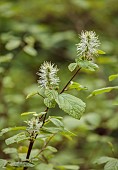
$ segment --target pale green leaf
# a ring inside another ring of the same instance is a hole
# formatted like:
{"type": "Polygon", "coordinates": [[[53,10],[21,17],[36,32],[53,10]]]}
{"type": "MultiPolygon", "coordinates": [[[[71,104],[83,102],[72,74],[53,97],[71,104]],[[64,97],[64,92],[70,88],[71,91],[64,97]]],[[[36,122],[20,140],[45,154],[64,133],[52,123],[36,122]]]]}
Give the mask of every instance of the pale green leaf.
{"type": "Polygon", "coordinates": [[[94,163],[101,164],[103,164],[113,159],[112,157],[104,156],[101,157],[94,161],[94,163]]]}
{"type": "Polygon", "coordinates": [[[37,55],[37,51],[31,46],[27,45],[28,46],[25,46],[23,50],[29,55],[32,56],[36,56],[37,55]]]}
{"type": "Polygon", "coordinates": [[[98,69],[98,65],[94,63],[93,62],[93,61],[84,60],[80,59],[76,59],[76,61],[79,67],[83,68],[83,69],[91,71],[96,71],[94,70],[98,69]]]}
{"type": "Polygon", "coordinates": [[[36,112],[25,112],[20,115],[22,116],[26,116],[32,114],[36,114],[36,112]]]}
{"type": "Polygon", "coordinates": [[[26,130],[26,127],[24,126],[20,126],[22,127],[12,127],[6,128],[1,130],[0,135],[1,136],[6,133],[10,131],[25,130],[26,130]]]}
{"type": "Polygon", "coordinates": [[[63,130],[59,132],[59,133],[65,137],[70,140],[72,140],[72,137],[77,135],[73,133],[65,128],[63,130]]]}
{"type": "Polygon", "coordinates": [[[88,96],[88,98],[93,96],[98,95],[104,93],[112,91],[110,90],[118,89],[118,86],[113,86],[115,87],[107,87],[95,90],[88,96]]]}
{"type": "Polygon", "coordinates": [[[6,166],[7,162],[7,160],[1,159],[0,160],[0,168],[2,168],[6,166]]]}
{"type": "Polygon", "coordinates": [[[33,116],[39,117],[47,113],[45,112],[41,112],[39,113],[34,113],[33,116]]]}
{"type": "Polygon", "coordinates": [[[14,153],[16,154],[17,153],[17,149],[15,148],[13,148],[9,147],[11,148],[6,148],[3,150],[5,154],[9,154],[14,153]]]}
{"type": "Polygon", "coordinates": [[[82,90],[87,90],[87,87],[84,86],[76,82],[71,81],[71,83],[68,87],[68,90],[75,89],[79,91],[82,90]]]}
{"type": "Polygon", "coordinates": [[[63,128],[55,127],[42,127],[41,131],[42,129],[42,131],[50,133],[55,134],[63,130],[61,129],[63,128]]]}
{"type": "Polygon", "coordinates": [[[9,138],[5,140],[5,143],[8,145],[15,143],[17,143],[27,139],[29,139],[24,132],[22,132],[9,138]]]}
{"type": "Polygon", "coordinates": [[[104,168],[104,170],[118,170],[118,159],[113,158],[113,159],[107,162],[104,168]]]}
{"type": "Polygon", "coordinates": [[[9,62],[12,60],[13,56],[13,54],[9,53],[11,54],[8,54],[4,56],[0,56],[0,63],[9,62]]]}
{"type": "Polygon", "coordinates": [[[6,45],[6,49],[8,50],[12,50],[19,47],[21,42],[21,40],[19,39],[12,39],[8,41],[6,45]]]}
{"type": "Polygon", "coordinates": [[[113,81],[114,79],[118,78],[118,74],[113,74],[115,75],[110,75],[109,77],[109,81],[113,81]]]}
{"type": "Polygon", "coordinates": [[[61,109],[65,112],[69,114],[71,116],[77,119],[80,119],[83,114],[83,113],[85,110],[86,104],[80,99],[76,97],[69,94],[63,93],[61,94],[60,94],[56,100],[57,104],[58,104],[60,109],[61,109]]]}
{"type": "Polygon", "coordinates": [[[37,94],[38,94],[37,90],[36,92],[33,92],[27,95],[26,99],[30,98],[31,97],[36,95],[37,94]]]}
{"type": "Polygon", "coordinates": [[[48,146],[47,145],[46,150],[50,150],[52,152],[57,152],[57,149],[56,148],[51,146],[48,146]]]}
{"type": "Polygon", "coordinates": [[[75,70],[77,66],[77,63],[71,63],[68,67],[68,68],[71,72],[75,70]]]}
{"type": "Polygon", "coordinates": [[[79,170],[81,168],[77,165],[60,165],[55,167],[59,168],[57,169],[64,170],[79,170]]]}
{"type": "Polygon", "coordinates": [[[58,92],[56,90],[52,90],[46,89],[45,92],[46,98],[47,96],[50,100],[55,99],[58,97],[58,92]]]}
{"type": "Polygon", "coordinates": [[[34,167],[34,163],[33,165],[32,163],[23,161],[24,162],[14,162],[10,163],[10,166],[17,167],[34,167]]]}
{"type": "Polygon", "coordinates": [[[44,104],[49,108],[54,108],[56,104],[55,100],[50,100],[49,98],[45,98],[44,100],[44,104]]]}
{"type": "Polygon", "coordinates": [[[97,53],[100,54],[107,54],[105,52],[101,50],[97,50],[97,53]]]}
{"type": "Polygon", "coordinates": [[[50,120],[55,126],[60,127],[64,127],[63,122],[56,118],[51,118],[50,116],[50,120]]]}
{"type": "Polygon", "coordinates": [[[51,164],[46,164],[43,163],[39,164],[36,168],[36,170],[54,170],[53,167],[53,165],[51,164]]]}

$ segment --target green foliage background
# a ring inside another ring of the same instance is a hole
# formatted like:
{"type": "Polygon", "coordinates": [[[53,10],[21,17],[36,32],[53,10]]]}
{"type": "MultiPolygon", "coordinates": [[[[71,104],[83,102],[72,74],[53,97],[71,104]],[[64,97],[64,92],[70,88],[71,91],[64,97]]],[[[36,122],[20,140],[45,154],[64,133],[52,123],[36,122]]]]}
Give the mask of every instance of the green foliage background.
{"type": "MultiPolygon", "coordinates": [[[[118,100],[118,91],[114,90],[109,93],[104,94],[87,99],[87,96],[95,89],[104,87],[117,85],[118,83],[117,79],[111,82],[108,81],[108,76],[118,72],[118,47],[117,49],[118,42],[117,38],[118,34],[118,26],[117,13],[118,9],[117,5],[117,0],[34,0],[1,0],[0,3],[0,82],[0,129],[11,126],[24,125],[23,120],[20,115],[22,112],[31,111],[35,111],[39,112],[46,108],[38,96],[26,100],[27,94],[38,89],[36,72],[37,72],[41,63],[46,60],[57,64],[60,69],[59,74],[61,81],[61,89],[65,84],[71,75],[71,74],[67,67],[76,57],[76,48],[75,44],[79,42],[78,34],[83,30],[94,30],[99,36],[101,43],[101,49],[106,51],[106,55],[96,59],[96,63],[99,65],[99,69],[95,72],[87,72],[83,71],[74,79],[78,82],[88,88],[88,90],[79,92],[75,91],[71,92],[77,96],[82,98],[87,104],[86,112],[80,121],[66,115],[57,108],[48,113],[52,115],[59,115],[64,117],[64,122],[66,127],[77,135],[71,141],[59,135],[52,139],[51,145],[56,147],[59,151],[54,158],[51,158],[51,161],[64,164],[78,164],[82,170],[99,169],[101,167],[93,163],[95,159],[105,155],[113,157],[112,149],[109,143],[110,141],[112,143],[115,150],[115,157],[118,153],[117,148],[118,136],[117,132],[118,128],[118,108],[115,104],[118,100]]],[[[8,134],[1,139],[0,157],[5,158],[14,157],[14,155],[7,155],[2,151],[6,146],[3,140],[12,134],[8,134]]],[[[37,143],[35,148],[39,147],[37,143]]],[[[21,147],[19,143],[19,149],[21,147]]]]}

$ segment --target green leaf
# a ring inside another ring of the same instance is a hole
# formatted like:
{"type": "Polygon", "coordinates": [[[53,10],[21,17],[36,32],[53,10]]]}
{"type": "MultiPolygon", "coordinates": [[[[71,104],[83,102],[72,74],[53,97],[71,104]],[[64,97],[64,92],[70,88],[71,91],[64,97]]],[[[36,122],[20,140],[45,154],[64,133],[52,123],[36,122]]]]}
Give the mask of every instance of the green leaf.
{"type": "Polygon", "coordinates": [[[27,139],[29,139],[24,132],[22,132],[9,138],[5,140],[5,143],[8,145],[15,143],[17,143],[27,139]]]}
{"type": "Polygon", "coordinates": [[[115,75],[110,75],[109,77],[109,81],[113,81],[114,79],[118,78],[118,74],[113,74],[115,75]]]}
{"type": "Polygon", "coordinates": [[[96,71],[94,70],[98,69],[98,65],[94,63],[91,61],[79,59],[76,59],[76,61],[79,67],[83,68],[83,69],[91,71],[96,71]]]}
{"type": "Polygon", "coordinates": [[[37,54],[37,52],[32,46],[28,45],[26,46],[25,46],[23,50],[29,55],[32,56],[36,56],[37,54]]]}
{"type": "Polygon", "coordinates": [[[36,167],[36,170],[54,170],[53,167],[53,165],[51,164],[46,164],[42,163],[36,167]]]}
{"type": "Polygon", "coordinates": [[[11,39],[11,41],[10,39],[6,45],[6,49],[8,50],[12,50],[20,46],[21,40],[17,39],[11,39]]]}
{"type": "Polygon", "coordinates": [[[44,100],[44,104],[49,108],[55,108],[56,103],[55,100],[50,100],[49,98],[45,98],[44,100]]]}
{"type": "Polygon", "coordinates": [[[29,162],[13,162],[9,164],[11,165],[9,166],[16,167],[34,167],[34,164],[33,164],[29,162]]]}
{"type": "Polygon", "coordinates": [[[9,154],[14,153],[16,154],[17,153],[17,149],[15,148],[13,148],[9,147],[11,148],[6,148],[3,150],[5,154],[9,154]]]}
{"type": "Polygon", "coordinates": [[[56,148],[51,146],[47,146],[46,149],[51,151],[52,152],[57,152],[57,149],[56,148]]]}
{"type": "Polygon", "coordinates": [[[100,54],[107,54],[105,52],[101,50],[97,50],[97,53],[100,54]]]}
{"type": "Polygon", "coordinates": [[[40,129],[44,132],[46,132],[50,133],[55,134],[63,130],[61,129],[63,128],[55,127],[42,127],[42,129],[40,129]]]}
{"type": "Polygon", "coordinates": [[[46,98],[47,96],[50,100],[55,99],[58,97],[58,92],[56,90],[52,90],[46,89],[45,92],[46,98]]]}
{"type": "Polygon", "coordinates": [[[36,95],[37,94],[38,94],[37,90],[36,92],[33,92],[27,95],[26,99],[30,99],[29,98],[36,95]]]}
{"type": "Polygon", "coordinates": [[[104,93],[109,92],[114,89],[118,89],[118,86],[113,86],[115,87],[108,87],[95,90],[86,98],[89,98],[96,95],[104,93]]]}
{"type": "Polygon", "coordinates": [[[79,170],[81,168],[77,165],[60,165],[58,166],[55,167],[61,170],[79,170]]]}
{"type": "Polygon", "coordinates": [[[4,168],[6,166],[7,162],[7,160],[1,159],[0,160],[0,168],[4,168]]]}
{"type": "Polygon", "coordinates": [[[61,109],[65,112],[69,114],[71,116],[77,119],[80,119],[83,114],[83,113],[85,110],[86,104],[80,99],[76,97],[69,94],[63,93],[61,94],[60,94],[56,100],[57,104],[58,104],[60,109],[61,109]]]}
{"type": "Polygon", "coordinates": [[[36,114],[36,112],[25,112],[20,115],[22,116],[26,116],[32,114],[36,114]]]}
{"type": "Polygon", "coordinates": [[[104,168],[104,170],[118,170],[118,159],[113,158],[113,159],[107,162],[104,168]]]}
{"type": "Polygon", "coordinates": [[[24,126],[20,126],[22,127],[12,127],[6,128],[1,130],[0,135],[1,136],[6,133],[10,131],[22,130],[26,130],[26,127],[24,126]]]}
{"type": "Polygon", "coordinates": [[[38,117],[39,117],[47,113],[45,112],[39,112],[41,113],[36,113],[32,115],[38,117]]]}
{"type": "Polygon", "coordinates": [[[71,63],[68,67],[68,68],[71,72],[75,70],[77,66],[77,63],[71,63]]]}
{"type": "Polygon", "coordinates": [[[72,136],[76,136],[77,135],[73,133],[65,128],[61,131],[60,130],[60,134],[67,138],[67,139],[72,140],[72,136]]]}
{"type": "Polygon", "coordinates": [[[98,159],[94,161],[94,163],[101,164],[103,164],[113,159],[112,157],[104,156],[103,156],[98,159]]]}
{"type": "Polygon", "coordinates": [[[50,118],[52,117],[49,118],[50,120],[55,126],[60,127],[64,127],[63,122],[56,118],[50,118]]]}
{"type": "Polygon", "coordinates": [[[71,83],[68,87],[68,90],[75,89],[79,91],[82,90],[87,90],[87,87],[84,86],[76,82],[71,81],[71,83]]]}
{"type": "Polygon", "coordinates": [[[13,54],[9,53],[11,54],[8,54],[4,56],[0,56],[0,63],[9,62],[12,60],[13,56],[13,54]]]}

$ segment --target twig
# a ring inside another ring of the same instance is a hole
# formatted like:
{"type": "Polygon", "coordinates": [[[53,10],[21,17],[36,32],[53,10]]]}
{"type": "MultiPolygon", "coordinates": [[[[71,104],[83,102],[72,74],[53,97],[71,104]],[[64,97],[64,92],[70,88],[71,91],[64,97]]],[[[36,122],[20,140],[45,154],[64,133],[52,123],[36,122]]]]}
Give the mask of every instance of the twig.
{"type": "MultiPolygon", "coordinates": [[[[81,69],[82,68],[78,68],[78,69],[67,83],[61,91],[60,94],[64,92],[67,87],[73,79],[81,69]]],[[[34,141],[31,140],[29,144],[28,150],[27,154],[26,159],[29,159],[31,152],[34,142],[34,141]]],[[[44,126],[47,114],[47,113],[49,109],[48,106],[45,111],[46,112],[44,116],[44,118],[42,115],[41,119],[42,117],[43,119],[43,123],[41,127],[42,128],[44,126]]],[[[24,167],[23,170],[27,170],[28,168],[29,167],[24,167]]],[[[36,134],[35,139],[36,139],[38,134],[36,134]]],[[[43,147],[42,150],[40,151],[41,153],[44,149],[43,147]]],[[[45,147],[48,145],[48,142],[45,147]]],[[[48,140],[50,141],[52,139],[48,140]]],[[[40,154],[39,152],[38,156],[40,154]]]]}
{"type": "Polygon", "coordinates": [[[60,93],[60,94],[64,92],[64,91],[73,79],[81,69],[82,68],[79,68],[72,77],[64,87],[60,93]]]}

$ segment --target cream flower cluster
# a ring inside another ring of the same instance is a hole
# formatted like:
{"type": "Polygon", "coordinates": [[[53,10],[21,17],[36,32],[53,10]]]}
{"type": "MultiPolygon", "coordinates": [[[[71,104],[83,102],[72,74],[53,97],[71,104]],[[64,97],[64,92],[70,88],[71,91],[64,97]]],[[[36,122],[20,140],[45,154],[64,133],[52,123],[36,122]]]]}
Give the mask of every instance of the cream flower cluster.
{"type": "Polygon", "coordinates": [[[87,31],[83,32],[82,30],[80,37],[80,41],[77,45],[76,43],[77,47],[77,55],[81,57],[85,57],[90,59],[91,58],[95,55],[99,54],[98,53],[97,51],[99,46],[100,46],[100,42],[98,38],[99,37],[95,35],[97,34],[93,31],[87,31]]]}
{"type": "Polygon", "coordinates": [[[42,127],[42,122],[39,122],[39,119],[35,118],[34,116],[31,120],[27,121],[24,122],[27,123],[28,127],[27,128],[28,132],[32,133],[35,132],[35,133],[40,131],[41,125],[42,127]]]}
{"type": "Polygon", "coordinates": [[[50,62],[45,61],[41,66],[38,73],[36,74],[39,75],[39,79],[38,82],[40,86],[41,87],[47,89],[54,89],[58,88],[59,84],[60,81],[58,76],[57,75],[58,70],[57,66],[53,66],[55,65],[50,62]]]}

